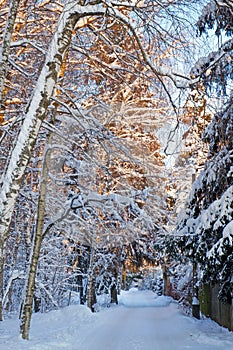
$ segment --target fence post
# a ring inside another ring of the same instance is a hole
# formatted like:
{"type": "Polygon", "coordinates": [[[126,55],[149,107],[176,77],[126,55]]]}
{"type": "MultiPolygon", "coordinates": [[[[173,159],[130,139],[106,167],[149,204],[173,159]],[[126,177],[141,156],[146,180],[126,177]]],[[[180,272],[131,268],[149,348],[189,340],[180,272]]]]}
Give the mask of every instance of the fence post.
{"type": "Polygon", "coordinates": [[[193,280],[192,303],[192,314],[194,318],[200,319],[200,304],[198,298],[197,280],[197,264],[194,260],[193,265],[193,280]]]}

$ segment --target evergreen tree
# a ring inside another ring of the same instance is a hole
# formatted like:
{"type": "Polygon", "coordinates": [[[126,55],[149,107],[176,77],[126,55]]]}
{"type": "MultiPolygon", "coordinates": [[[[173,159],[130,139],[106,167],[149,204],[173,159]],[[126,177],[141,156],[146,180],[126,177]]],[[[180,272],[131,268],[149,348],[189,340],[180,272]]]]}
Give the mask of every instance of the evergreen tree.
{"type": "Polygon", "coordinates": [[[200,33],[214,28],[217,37],[227,35],[226,41],[219,47],[218,51],[210,53],[207,57],[198,61],[191,73],[200,77],[201,84],[205,87],[206,95],[213,98],[214,90],[217,97],[223,104],[219,103],[219,111],[215,113],[214,117],[203,133],[203,140],[209,144],[209,151],[204,168],[195,182],[187,202],[183,216],[178,223],[177,232],[177,246],[182,249],[183,254],[193,262],[198,262],[202,272],[202,281],[221,284],[219,296],[222,300],[230,302],[233,283],[232,277],[233,271],[233,251],[232,247],[233,241],[233,181],[232,165],[233,151],[233,110],[232,99],[233,39],[232,20],[233,6],[227,1],[214,1],[207,4],[197,24],[200,33]]]}

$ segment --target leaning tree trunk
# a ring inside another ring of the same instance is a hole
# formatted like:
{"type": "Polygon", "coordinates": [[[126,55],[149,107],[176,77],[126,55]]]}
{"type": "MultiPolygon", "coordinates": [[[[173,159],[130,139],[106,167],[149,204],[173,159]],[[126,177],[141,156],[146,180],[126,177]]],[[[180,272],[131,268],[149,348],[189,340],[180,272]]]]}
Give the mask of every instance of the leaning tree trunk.
{"type": "MultiPolygon", "coordinates": [[[[0,49],[0,107],[2,107],[2,101],[4,86],[5,81],[8,58],[10,50],[11,39],[14,27],[16,17],[19,5],[20,0],[12,1],[9,9],[8,18],[5,29],[1,48],[0,49]]],[[[3,296],[4,292],[3,287],[3,283],[4,261],[4,248],[5,242],[4,237],[0,237],[0,321],[4,320],[3,319],[3,296]]]]}
{"type": "Polygon", "coordinates": [[[20,188],[25,169],[28,163],[42,123],[45,118],[48,107],[50,103],[50,98],[53,92],[64,56],[70,44],[72,37],[72,33],[78,20],[83,16],[74,8],[69,12],[65,8],[60,18],[57,30],[53,38],[42,70],[39,77],[30,102],[15,146],[11,153],[9,161],[2,177],[2,186],[0,194],[0,318],[2,311],[3,283],[4,259],[4,247],[8,237],[9,229],[14,208],[20,188]]]}

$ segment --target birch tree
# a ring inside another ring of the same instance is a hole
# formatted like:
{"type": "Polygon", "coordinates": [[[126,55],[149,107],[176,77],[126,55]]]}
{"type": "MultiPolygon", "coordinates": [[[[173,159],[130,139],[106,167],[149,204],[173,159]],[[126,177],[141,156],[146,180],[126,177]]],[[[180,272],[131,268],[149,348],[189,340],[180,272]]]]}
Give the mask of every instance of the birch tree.
{"type": "MultiPolygon", "coordinates": [[[[8,59],[12,35],[14,28],[15,21],[19,4],[19,0],[16,0],[11,2],[8,14],[8,18],[4,33],[3,41],[0,50],[0,103],[2,108],[2,99],[5,80],[6,73],[7,69],[8,59]]],[[[3,318],[3,311],[2,307],[3,295],[3,275],[4,255],[4,249],[3,251],[4,242],[2,236],[0,236],[0,322],[3,318]]],[[[0,122],[2,122],[3,117],[1,116],[0,122]]]]}
{"type": "Polygon", "coordinates": [[[10,2],[10,6],[8,14],[8,18],[5,29],[3,38],[2,45],[0,52],[0,101],[2,101],[2,97],[5,79],[7,68],[9,52],[10,52],[11,39],[14,29],[15,22],[18,9],[20,0],[14,0],[10,2]]]}

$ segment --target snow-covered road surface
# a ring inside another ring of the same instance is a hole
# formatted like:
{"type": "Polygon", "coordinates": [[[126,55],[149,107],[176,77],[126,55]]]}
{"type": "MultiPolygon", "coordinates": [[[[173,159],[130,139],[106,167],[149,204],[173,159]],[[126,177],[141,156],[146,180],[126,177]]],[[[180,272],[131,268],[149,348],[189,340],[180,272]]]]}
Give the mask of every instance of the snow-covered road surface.
{"type": "Polygon", "coordinates": [[[72,350],[224,350],[233,350],[233,333],[219,326],[211,320],[204,319],[200,321],[187,316],[183,315],[171,298],[163,297],[157,297],[151,291],[140,291],[133,289],[128,292],[123,292],[120,298],[118,306],[112,306],[97,313],[93,314],[84,306],[72,306],[45,314],[34,315],[32,324],[30,341],[23,341],[17,336],[18,326],[16,320],[7,320],[0,324],[0,350],[59,350],[63,349],[72,350]]]}
{"type": "Polygon", "coordinates": [[[181,319],[177,326],[176,310],[173,306],[163,307],[127,307],[121,306],[110,313],[108,312],[101,316],[101,321],[95,328],[89,331],[79,344],[78,349],[83,350],[88,350],[92,349],[99,350],[107,349],[116,350],[145,350],[156,349],[160,350],[183,349],[187,349],[190,341],[190,332],[183,329],[186,323],[186,320],[181,319]],[[184,346],[184,341],[187,343],[184,346]]]}

